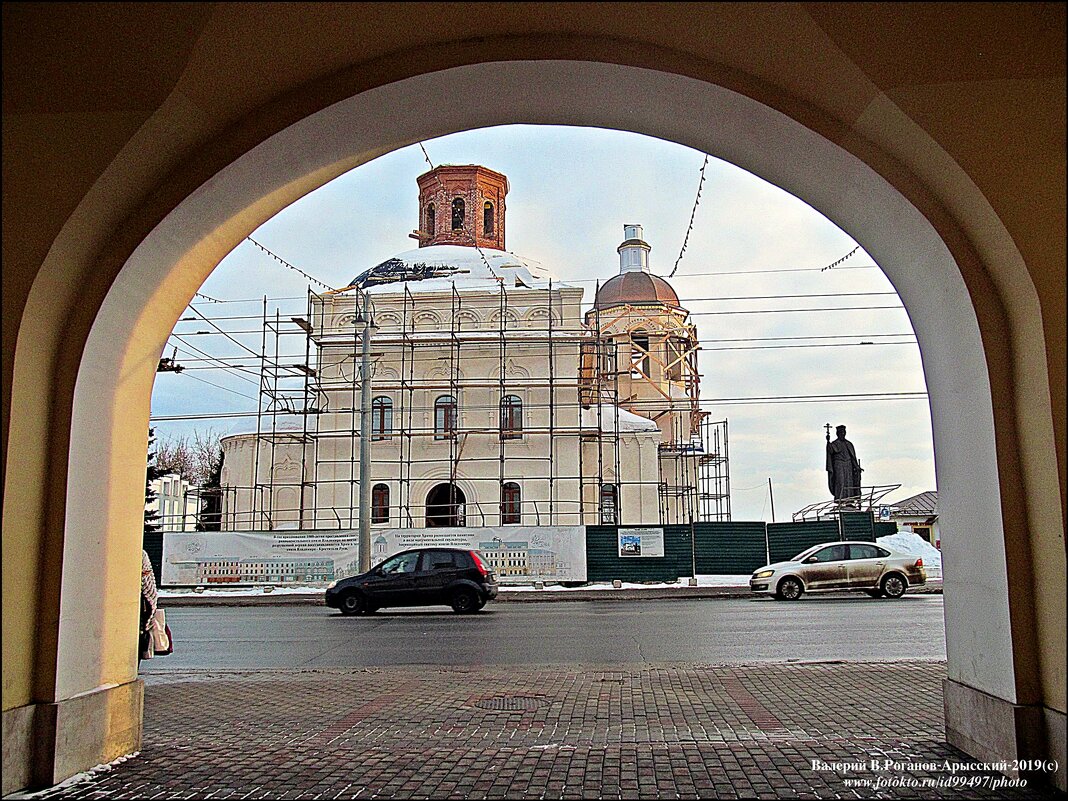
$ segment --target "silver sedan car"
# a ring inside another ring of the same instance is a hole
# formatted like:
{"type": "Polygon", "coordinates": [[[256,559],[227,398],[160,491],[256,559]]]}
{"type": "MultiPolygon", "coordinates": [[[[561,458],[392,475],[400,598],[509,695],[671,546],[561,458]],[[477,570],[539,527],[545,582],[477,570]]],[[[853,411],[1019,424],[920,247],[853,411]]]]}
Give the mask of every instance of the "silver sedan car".
{"type": "Polygon", "coordinates": [[[891,551],[871,542],[847,541],[818,544],[811,547],[790,560],[769,565],[754,572],[749,583],[753,593],[773,595],[780,600],[796,600],[808,591],[849,590],[863,591],[872,597],[900,598],[909,587],[923,586],[926,582],[926,575],[921,557],[891,551]]]}

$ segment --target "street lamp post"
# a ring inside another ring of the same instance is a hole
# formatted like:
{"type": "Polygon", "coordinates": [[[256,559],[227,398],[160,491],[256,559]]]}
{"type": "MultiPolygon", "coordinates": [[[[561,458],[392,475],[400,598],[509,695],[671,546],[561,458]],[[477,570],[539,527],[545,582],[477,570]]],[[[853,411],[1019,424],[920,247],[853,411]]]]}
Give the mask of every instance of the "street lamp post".
{"type": "Polygon", "coordinates": [[[362,317],[363,323],[361,371],[361,429],[359,481],[360,486],[359,537],[359,560],[361,573],[370,571],[370,522],[371,486],[370,445],[371,413],[371,380],[370,339],[372,326],[368,295],[366,291],[362,294],[362,314],[358,315],[357,321],[362,317]]]}

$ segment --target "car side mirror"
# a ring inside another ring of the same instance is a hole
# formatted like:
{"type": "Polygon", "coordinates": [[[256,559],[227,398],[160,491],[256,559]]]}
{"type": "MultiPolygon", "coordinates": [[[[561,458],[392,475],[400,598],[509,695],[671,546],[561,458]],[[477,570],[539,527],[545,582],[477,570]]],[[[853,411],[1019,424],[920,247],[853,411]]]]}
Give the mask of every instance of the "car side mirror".
{"type": "Polygon", "coordinates": [[[814,556],[810,556],[804,560],[805,565],[806,564],[810,564],[817,563],[818,559],[814,556]]]}

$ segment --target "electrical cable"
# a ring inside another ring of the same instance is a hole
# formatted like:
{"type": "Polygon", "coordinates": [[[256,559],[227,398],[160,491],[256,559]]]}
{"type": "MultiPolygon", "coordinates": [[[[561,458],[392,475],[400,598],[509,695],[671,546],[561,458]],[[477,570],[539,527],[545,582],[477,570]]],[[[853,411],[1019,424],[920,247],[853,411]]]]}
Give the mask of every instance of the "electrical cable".
{"type": "MultiPolygon", "coordinates": [[[[867,393],[826,395],[771,396],[713,399],[702,399],[699,406],[740,405],[756,405],[782,403],[862,402],[897,400],[922,400],[928,397],[928,392],[867,393]]],[[[260,412],[224,412],[213,414],[173,415],[153,416],[149,418],[151,422],[242,417],[256,417],[260,412]]],[[[497,405],[491,406],[463,406],[462,411],[472,412],[480,409],[498,409],[497,405]]],[[[527,408],[539,408],[534,405],[527,405],[527,408]]],[[[429,410],[430,406],[418,408],[429,410]]],[[[641,405],[630,402],[631,406],[641,405]]],[[[289,413],[280,413],[282,417],[289,413]]]]}
{"type": "Polygon", "coordinates": [[[700,201],[703,184],[705,180],[705,170],[708,164],[709,156],[705,154],[703,163],[700,172],[699,181],[695,199],[689,222],[680,251],[672,270],[668,277],[673,277],[678,268],[688,243],[689,236],[693,228],[696,211],[700,201]]]}
{"type": "Polygon", "coordinates": [[[292,270],[300,274],[309,280],[323,287],[328,290],[332,290],[332,287],[317,279],[283,259],[250,236],[246,236],[246,240],[250,242],[280,263],[292,270]]]}
{"type": "MultiPolygon", "coordinates": [[[[202,378],[192,375],[188,375],[189,378],[215,387],[250,400],[257,400],[257,398],[220,385],[202,378]]],[[[182,371],[184,375],[188,371],[182,371]]]]}

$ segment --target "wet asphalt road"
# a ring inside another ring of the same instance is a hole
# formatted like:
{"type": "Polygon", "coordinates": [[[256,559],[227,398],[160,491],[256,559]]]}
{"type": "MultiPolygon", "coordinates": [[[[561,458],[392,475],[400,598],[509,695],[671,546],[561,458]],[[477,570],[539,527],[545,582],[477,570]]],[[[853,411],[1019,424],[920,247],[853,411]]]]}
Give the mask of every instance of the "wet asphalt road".
{"type": "Polygon", "coordinates": [[[460,616],[445,607],[385,610],[368,617],[344,617],[328,607],[311,605],[169,608],[166,615],[175,639],[175,654],[142,663],[141,674],[193,669],[239,669],[439,665],[602,664],[676,661],[719,664],[766,662],[842,660],[850,661],[945,660],[945,644],[942,596],[918,594],[895,600],[874,600],[861,595],[809,596],[792,603],[761,598],[510,603],[491,603],[478,615],[460,616]]]}

